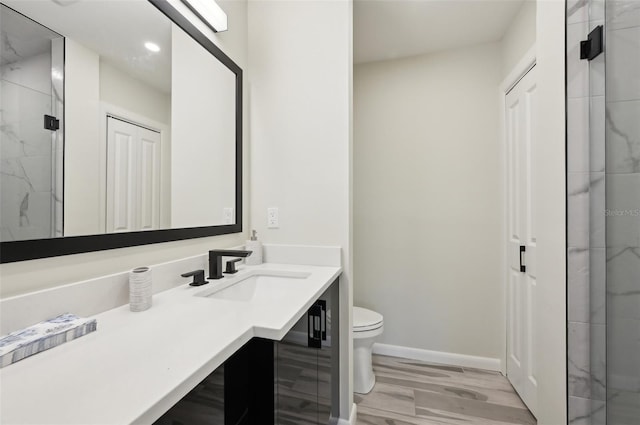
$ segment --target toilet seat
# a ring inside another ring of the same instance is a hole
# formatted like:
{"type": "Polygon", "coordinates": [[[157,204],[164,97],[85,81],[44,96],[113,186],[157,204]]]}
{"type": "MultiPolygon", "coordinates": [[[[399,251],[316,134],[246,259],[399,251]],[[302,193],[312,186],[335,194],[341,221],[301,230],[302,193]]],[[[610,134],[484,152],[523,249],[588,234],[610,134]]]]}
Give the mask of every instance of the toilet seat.
{"type": "Polygon", "coordinates": [[[360,307],[353,306],[353,332],[365,332],[375,330],[381,328],[383,325],[383,316],[377,312],[360,307]]]}

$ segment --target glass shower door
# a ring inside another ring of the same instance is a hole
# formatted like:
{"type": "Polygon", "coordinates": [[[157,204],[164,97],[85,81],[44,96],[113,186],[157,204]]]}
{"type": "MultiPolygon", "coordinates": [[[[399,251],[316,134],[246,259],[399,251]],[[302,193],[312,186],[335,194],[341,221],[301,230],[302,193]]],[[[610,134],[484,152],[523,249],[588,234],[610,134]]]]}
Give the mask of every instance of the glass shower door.
{"type": "Polygon", "coordinates": [[[640,423],[640,2],[636,0],[615,1],[606,0],[606,177],[607,291],[607,425],[628,425],[640,423]]]}

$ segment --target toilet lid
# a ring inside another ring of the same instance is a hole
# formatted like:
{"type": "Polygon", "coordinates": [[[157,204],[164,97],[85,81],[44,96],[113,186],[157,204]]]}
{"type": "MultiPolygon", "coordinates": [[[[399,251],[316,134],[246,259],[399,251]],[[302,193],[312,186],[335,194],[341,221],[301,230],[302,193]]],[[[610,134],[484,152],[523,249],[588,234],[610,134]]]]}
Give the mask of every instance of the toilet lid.
{"type": "Polygon", "coordinates": [[[382,315],[374,311],[359,307],[353,306],[353,332],[361,331],[370,330],[378,328],[382,325],[383,319],[382,315]]]}
{"type": "MultiPolygon", "coordinates": [[[[378,329],[383,325],[383,316],[377,312],[363,308],[354,306],[353,309],[353,332],[361,332],[378,329]]],[[[331,311],[329,310],[326,315],[329,325],[331,322],[331,311]]]]}

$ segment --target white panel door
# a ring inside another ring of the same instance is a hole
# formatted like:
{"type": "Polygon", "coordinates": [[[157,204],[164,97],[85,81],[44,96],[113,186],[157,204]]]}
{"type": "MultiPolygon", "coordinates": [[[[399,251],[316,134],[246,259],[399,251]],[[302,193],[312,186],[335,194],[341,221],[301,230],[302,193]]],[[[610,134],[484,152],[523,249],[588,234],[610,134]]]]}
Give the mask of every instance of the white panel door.
{"type": "Polygon", "coordinates": [[[507,377],[532,413],[536,414],[538,400],[536,345],[536,326],[538,322],[536,314],[537,291],[536,268],[536,238],[537,232],[533,208],[536,203],[533,185],[538,166],[533,160],[533,145],[536,141],[535,130],[536,75],[534,66],[516,85],[506,96],[506,114],[505,119],[507,147],[507,197],[508,231],[506,244],[508,253],[507,306],[507,377]]]}
{"type": "Polygon", "coordinates": [[[143,128],[139,128],[140,155],[139,156],[139,207],[139,230],[151,230],[159,228],[160,208],[160,133],[143,128]]]}
{"type": "Polygon", "coordinates": [[[106,233],[159,229],[160,196],[160,146],[161,138],[160,133],[108,116],[107,123],[107,168],[106,233]]]}
{"type": "Polygon", "coordinates": [[[107,194],[106,233],[121,232],[127,232],[137,230],[136,215],[136,203],[137,195],[136,190],[137,174],[136,159],[137,142],[137,127],[119,120],[109,118],[107,128],[107,194]]]}

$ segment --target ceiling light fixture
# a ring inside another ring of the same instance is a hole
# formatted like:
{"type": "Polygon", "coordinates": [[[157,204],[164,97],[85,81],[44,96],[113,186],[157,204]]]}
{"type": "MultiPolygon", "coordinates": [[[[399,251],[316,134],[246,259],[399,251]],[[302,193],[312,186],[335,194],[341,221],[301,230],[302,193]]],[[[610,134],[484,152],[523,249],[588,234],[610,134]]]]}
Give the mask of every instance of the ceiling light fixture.
{"type": "Polygon", "coordinates": [[[215,32],[222,32],[227,30],[227,15],[217,4],[214,0],[182,0],[183,3],[192,11],[208,26],[215,32]]]}
{"type": "Polygon", "coordinates": [[[156,44],[152,42],[145,42],[144,45],[146,49],[154,53],[156,53],[160,51],[161,50],[159,46],[156,44]]]}

